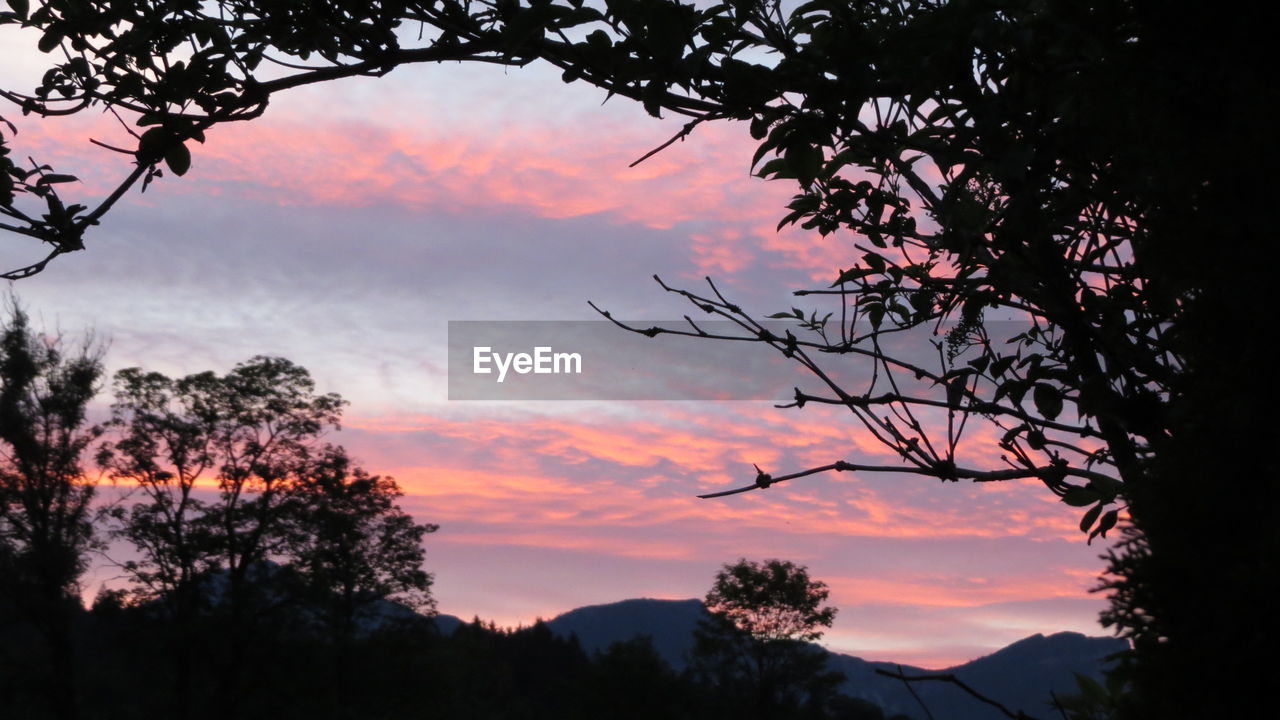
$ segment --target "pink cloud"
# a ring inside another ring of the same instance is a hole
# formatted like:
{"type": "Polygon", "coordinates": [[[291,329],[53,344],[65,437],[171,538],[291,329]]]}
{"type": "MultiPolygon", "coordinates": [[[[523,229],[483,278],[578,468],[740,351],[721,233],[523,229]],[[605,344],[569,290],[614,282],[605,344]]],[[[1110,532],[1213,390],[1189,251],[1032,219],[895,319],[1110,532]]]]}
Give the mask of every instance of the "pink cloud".
{"type": "MultiPolygon", "coordinates": [[[[754,143],[739,124],[722,123],[702,127],[690,138],[632,168],[630,163],[656,144],[662,125],[648,122],[588,125],[570,132],[542,121],[492,128],[479,123],[469,128],[425,122],[388,124],[354,119],[324,121],[286,110],[249,123],[216,128],[204,144],[192,143],[193,168],[183,179],[164,178],[150,193],[190,193],[291,207],[315,206],[361,208],[391,205],[417,212],[477,213],[514,212],[556,219],[599,214],[614,222],[665,230],[689,224],[691,275],[733,276],[759,263],[807,270],[815,281],[828,281],[840,267],[853,264],[849,239],[790,228],[778,233],[774,229],[796,187],[787,182],[766,182],[747,174],[754,143]]],[[[133,143],[113,117],[101,115],[21,123],[15,147],[54,164],[59,171],[77,173],[83,183],[75,189],[91,204],[111,190],[132,168],[128,158],[87,144],[90,137],[128,148],[133,143]]],[[[129,200],[146,205],[155,201],[134,193],[129,200]]]]}

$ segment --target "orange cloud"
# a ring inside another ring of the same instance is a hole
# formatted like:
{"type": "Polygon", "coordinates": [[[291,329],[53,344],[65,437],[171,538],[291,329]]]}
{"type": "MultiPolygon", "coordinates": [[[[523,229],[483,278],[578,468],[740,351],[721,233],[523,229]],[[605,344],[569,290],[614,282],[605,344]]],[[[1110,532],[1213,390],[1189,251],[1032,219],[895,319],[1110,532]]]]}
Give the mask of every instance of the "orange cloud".
{"type": "Polygon", "coordinates": [[[1073,537],[1075,517],[1059,508],[1048,508],[1042,490],[1031,483],[1011,485],[995,493],[969,483],[940,485],[935,480],[910,476],[879,477],[836,473],[801,479],[770,490],[713,501],[697,500],[694,494],[744,484],[754,478],[753,462],[778,473],[802,468],[795,455],[820,456],[824,465],[858,446],[860,433],[837,429],[821,418],[793,424],[782,433],[775,419],[745,411],[735,419],[675,412],[662,423],[649,418],[551,417],[456,419],[427,416],[364,425],[357,419],[348,425],[374,432],[397,448],[391,463],[374,468],[395,475],[410,493],[439,501],[441,512],[485,521],[560,524],[570,516],[578,529],[708,523],[807,536],[921,538],[968,537],[1073,537]],[[423,446],[416,463],[412,447],[423,446]]]}

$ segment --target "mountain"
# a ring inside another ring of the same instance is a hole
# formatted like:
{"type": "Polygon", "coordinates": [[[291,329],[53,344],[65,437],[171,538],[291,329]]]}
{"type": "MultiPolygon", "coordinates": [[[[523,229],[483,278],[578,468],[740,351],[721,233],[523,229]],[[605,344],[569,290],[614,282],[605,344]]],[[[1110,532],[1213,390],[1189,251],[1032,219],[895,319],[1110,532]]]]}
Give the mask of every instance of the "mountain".
{"type": "Polygon", "coordinates": [[[455,616],[444,614],[436,614],[431,618],[440,633],[446,635],[450,635],[458,628],[467,623],[455,616]]]}
{"type": "MultiPolygon", "coordinates": [[[[900,668],[907,676],[952,674],[976,690],[1014,710],[1042,718],[1057,716],[1048,704],[1052,693],[1067,694],[1077,691],[1073,672],[1100,679],[1106,657],[1129,647],[1125,641],[1115,638],[1089,637],[1078,633],[1061,632],[1047,636],[1039,634],[1025,638],[991,654],[954,667],[941,670],[927,670],[905,665],[900,668]]],[[[876,703],[890,715],[899,713],[922,718],[921,702],[930,709],[938,720],[996,720],[1004,717],[999,711],[975,699],[953,684],[941,682],[917,682],[912,685],[920,700],[916,700],[902,682],[875,674],[876,669],[897,672],[897,663],[869,662],[853,656],[832,653],[831,666],[845,674],[844,693],[876,703]]]]}
{"type": "MultiPolygon", "coordinates": [[[[1051,692],[1066,693],[1075,692],[1074,671],[1098,678],[1108,655],[1127,648],[1125,640],[1091,637],[1064,631],[1048,636],[1038,634],[1021,640],[991,654],[945,670],[929,670],[903,665],[902,670],[908,675],[949,673],[1015,711],[1020,709],[1039,717],[1051,717],[1047,704],[1051,692]]],[[[563,614],[546,622],[552,631],[562,636],[575,635],[588,653],[604,650],[612,643],[648,634],[660,654],[676,668],[683,668],[692,642],[692,631],[706,611],[700,600],[633,599],[609,604],[584,607],[563,614]]],[[[830,653],[830,665],[847,676],[842,692],[876,703],[889,715],[902,714],[915,718],[925,717],[919,703],[901,682],[875,674],[876,669],[897,671],[897,663],[871,662],[850,655],[830,653]]],[[[921,682],[912,687],[937,720],[997,720],[1004,717],[1000,712],[976,700],[949,683],[921,682]]]]}
{"type": "Polygon", "coordinates": [[[583,607],[563,614],[547,622],[551,630],[560,636],[576,635],[584,650],[590,654],[607,649],[612,643],[642,635],[650,636],[658,653],[678,670],[685,667],[685,654],[692,645],[692,633],[699,619],[707,614],[703,603],[697,599],[683,600],[632,599],[610,604],[583,607]]]}

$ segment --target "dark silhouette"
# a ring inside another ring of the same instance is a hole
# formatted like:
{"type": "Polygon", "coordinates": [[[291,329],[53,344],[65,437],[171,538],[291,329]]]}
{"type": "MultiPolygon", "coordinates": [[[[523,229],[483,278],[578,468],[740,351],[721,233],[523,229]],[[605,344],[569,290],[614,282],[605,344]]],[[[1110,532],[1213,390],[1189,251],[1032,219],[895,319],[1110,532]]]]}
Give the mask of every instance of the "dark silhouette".
{"type": "Polygon", "coordinates": [[[822,606],[829,594],[824,583],[810,580],[805,568],[778,559],[756,563],[744,559],[723,566],[706,598],[707,615],[697,626],[690,670],[703,682],[718,689],[732,704],[725,709],[743,717],[770,720],[774,718],[824,717],[826,705],[843,676],[828,669],[827,653],[810,644],[821,637],[823,628],[831,627],[836,609],[822,606]]]}
{"type": "Polygon", "coordinates": [[[78,694],[73,632],[80,606],[78,581],[87,564],[87,554],[95,541],[91,507],[96,485],[81,466],[82,455],[102,430],[86,422],[86,406],[95,394],[102,371],[101,355],[91,344],[69,353],[61,337],[48,338],[33,331],[15,299],[10,298],[9,315],[0,326],[0,627],[18,622],[18,632],[31,632],[40,638],[23,660],[41,668],[47,663],[47,673],[30,678],[47,690],[49,704],[58,719],[76,718],[78,694]]]}
{"type": "Polygon", "coordinates": [[[370,627],[392,620],[410,618],[412,612],[434,614],[435,601],[430,592],[432,577],[424,569],[423,537],[439,526],[417,523],[396,504],[402,493],[393,479],[371,475],[352,464],[341,448],[327,448],[293,486],[284,554],[308,607],[316,610],[316,626],[333,641],[335,660],[330,688],[336,705],[353,718],[363,717],[361,710],[352,705],[348,676],[355,658],[355,640],[370,627]]]}
{"type": "Polygon", "coordinates": [[[225,665],[218,674],[227,713],[234,715],[240,684],[245,678],[247,653],[265,616],[280,602],[279,593],[268,589],[280,579],[265,561],[284,550],[294,489],[308,470],[320,433],[337,423],[343,401],[335,395],[316,396],[308,372],[281,358],[254,358],[221,377],[209,371],[176,380],[134,368],[118,373],[112,424],[120,436],[103,445],[98,458],[114,480],[137,484],[141,501],[116,509],[116,535],[132,542],[142,558],[123,565],[135,581],[140,600],[155,599],[165,606],[174,622],[180,706],[174,710],[182,716],[193,642],[186,634],[203,609],[220,618],[225,665]],[[200,478],[214,481],[217,491],[200,498],[196,486],[200,478]]]}
{"type": "Polygon", "coordinates": [[[132,368],[117,374],[112,437],[99,450],[99,460],[115,480],[136,486],[136,503],[121,502],[113,511],[115,536],[130,541],[141,558],[122,564],[134,584],[125,602],[157,617],[173,664],[170,716],[187,717],[208,701],[199,667],[213,667],[218,711],[227,717],[249,712],[240,705],[256,686],[273,684],[271,677],[255,669],[266,643],[287,638],[330,639],[317,655],[331,659],[322,688],[335,716],[356,717],[352,688],[344,679],[355,659],[355,642],[370,622],[421,618],[415,611],[432,612],[431,575],[423,570],[422,538],[436,527],[415,523],[396,503],[402,493],[392,479],[370,475],[353,465],[343,449],[319,442],[325,430],[336,426],[343,402],[337,395],[317,395],[307,370],[279,358],[254,358],[221,377],[208,371],[176,380],[132,368]]]}

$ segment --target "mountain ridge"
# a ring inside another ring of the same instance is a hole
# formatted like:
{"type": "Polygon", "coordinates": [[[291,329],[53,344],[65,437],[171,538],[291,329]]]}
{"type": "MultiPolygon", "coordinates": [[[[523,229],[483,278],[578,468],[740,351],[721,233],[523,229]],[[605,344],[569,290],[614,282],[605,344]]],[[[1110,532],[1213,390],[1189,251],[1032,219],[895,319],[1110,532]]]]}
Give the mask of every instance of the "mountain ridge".
{"type": "MultiPolygon", "coordinates": [[[[892,662],[870,661],[851,655],[827,650],[830,667],[847,676],[840,689],[843,693],[878,704],[888,716],[899,714],[914,718],[924,718],[921,702],[939,718],[950,720],[996,720],[1004,715],[949,683],[916,681],[909,690],[903,682],[876,674],[877,669],[896,671],[900,667],[907,676],[952,674],[983,694],[1015,710],[1048,717],[1050,695],[1076,692],[1073,672],[1099,679],[1109,656],[1128,647],[1126,641],[1065,631],[1051,634],[1036,633],[983,656],[942,670],[930,670],[892,662]],[[945,715],[936,714],[945,707],[945,715]]],[[[697,620],[707,614],[702,601],[636,598],[572,609],[542,622],[561,637],[575,636],[587,653],[601,652],[613,643],[644,635],[650,636],[658,653],[677,670],[685,667],[697,620]]],[[[446,614],[436,623],[446,633],[463,622],[446,614]]]]}

